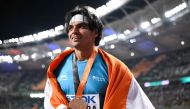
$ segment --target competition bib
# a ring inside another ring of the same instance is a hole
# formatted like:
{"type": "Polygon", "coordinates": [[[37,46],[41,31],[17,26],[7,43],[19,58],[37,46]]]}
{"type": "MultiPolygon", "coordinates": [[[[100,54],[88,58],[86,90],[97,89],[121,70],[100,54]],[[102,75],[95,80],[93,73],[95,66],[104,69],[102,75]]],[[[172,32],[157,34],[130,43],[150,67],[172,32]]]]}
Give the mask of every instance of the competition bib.
{"type": "MultiPolygon", "coordinates": [[[[85,101],[86,105],[87,104],[87,108],[85,109],[100,109],[100,103],[99,94],[84,94],[83,96],[82,94],[82,99],[80,99],[75,98],[75,95],[68,95],[66,96],[70,102],[69,104],[73,106],[74,105],[75,107],[75,104],[81,104],[81,106],[85,105],[83,102],[84,101],[85,101]],[[82,100],[83,100],[82,102],[81,100],[82,100]]],[[[77,108],[75,109],[78,109],[80,108],[80,106],[77,108]]]]}

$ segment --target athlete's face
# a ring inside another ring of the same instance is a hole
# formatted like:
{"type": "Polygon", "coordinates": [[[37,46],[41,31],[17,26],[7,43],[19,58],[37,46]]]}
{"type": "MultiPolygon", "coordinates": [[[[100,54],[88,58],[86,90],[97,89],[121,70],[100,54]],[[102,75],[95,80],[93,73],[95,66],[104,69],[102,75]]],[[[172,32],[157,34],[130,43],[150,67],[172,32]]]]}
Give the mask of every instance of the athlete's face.
{"type": "Polygon", "coordinates": [[[95,42],[95,38],[97,37],[97,33],[94,31],[90,30],[87,24],[83,22],[74,22],[70,24],[68,28],[69,28],[68,31],[69,29],[68,34],[69,40],[72,46],[74,46],[76,48],[80,48],[80,47],[84,48],[89,46],[93,46],[95,42]]]}

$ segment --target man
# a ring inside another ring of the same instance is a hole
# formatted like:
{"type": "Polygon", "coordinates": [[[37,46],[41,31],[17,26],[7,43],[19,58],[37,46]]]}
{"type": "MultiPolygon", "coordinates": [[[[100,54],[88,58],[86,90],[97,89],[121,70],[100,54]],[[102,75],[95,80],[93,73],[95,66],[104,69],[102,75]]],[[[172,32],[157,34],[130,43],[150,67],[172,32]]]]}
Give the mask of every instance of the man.
{"type": "Polygon", "coordinates": [[[52,61],[49,67],[48,72],[48,78],[45,89],[45,96],[44,105],[45,109],[53,109],[51,108],[60,109],[83,109],[81,108],[88,109],[154,109],[154,107],[139,85],[130,71],[126,65],[119,60],[113,56],[107,53],[101,49],[95,46],[98,46],[101,38],[103,27],[101,22],[96,15],[88,11],[87,7],[82,6],[78,6],[69,12],[66,16],[65,21],[65,25],[66,31],[68,35],[69,40],[73,48],[64,51],[52,61]]]}

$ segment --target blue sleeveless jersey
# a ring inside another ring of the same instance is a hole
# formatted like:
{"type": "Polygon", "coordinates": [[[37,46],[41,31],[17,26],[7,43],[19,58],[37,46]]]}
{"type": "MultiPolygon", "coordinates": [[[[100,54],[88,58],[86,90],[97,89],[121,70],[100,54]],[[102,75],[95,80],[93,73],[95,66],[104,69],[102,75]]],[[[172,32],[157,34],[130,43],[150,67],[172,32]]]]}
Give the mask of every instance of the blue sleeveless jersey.
{"type": "MultiPolygon", "coordinates": [[[[104,101],[106,90],[108,83],[108,72],[106,63],[104,61],[99,53],[98,53],[92,67],[89,75],[88,78],[87,82],[85,86],[83,94],[99,94],[100,100],[100,108],[102,109],[104,101]]],[[[74,85],[73,76],[72,58],[73,54],[70,54],[70,55],[66,57],[64,61],[59,65],[55,72],[55,73],[57,77],[58,82],[63,92],[67,95],[75,95],[74,85]]],[[[78,69],[79,79],[81,80],[83,73],[87,63],[87,60],[83,60],[85,61],[77,61],[77,65],[78,69]]]]}

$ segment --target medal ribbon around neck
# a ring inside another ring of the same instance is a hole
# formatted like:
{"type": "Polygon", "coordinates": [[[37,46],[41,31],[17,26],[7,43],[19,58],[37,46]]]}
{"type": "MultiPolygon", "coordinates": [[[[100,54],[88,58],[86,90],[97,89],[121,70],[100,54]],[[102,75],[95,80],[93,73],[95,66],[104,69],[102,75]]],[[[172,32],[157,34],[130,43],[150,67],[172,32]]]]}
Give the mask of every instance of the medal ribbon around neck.
{"type": "Polygon", "coordinates": [[[98,52],[96,46],[95,48],[94,46],[93,51],[90,57],[89,58],[86,66],[81,80],[79,85],[77,91],[75,98],[82,98],[82,94],[87,81],[90,71],[95,59],[98,52]]]}

